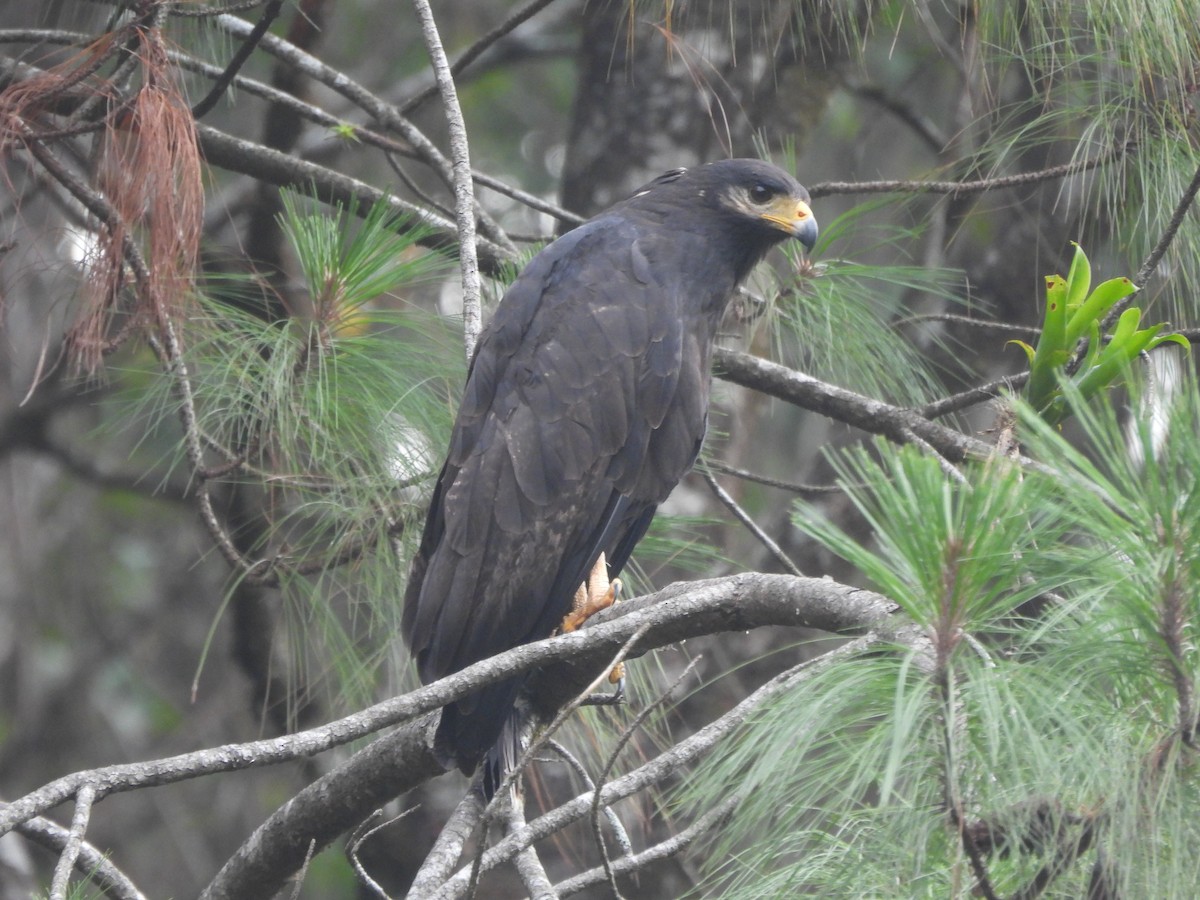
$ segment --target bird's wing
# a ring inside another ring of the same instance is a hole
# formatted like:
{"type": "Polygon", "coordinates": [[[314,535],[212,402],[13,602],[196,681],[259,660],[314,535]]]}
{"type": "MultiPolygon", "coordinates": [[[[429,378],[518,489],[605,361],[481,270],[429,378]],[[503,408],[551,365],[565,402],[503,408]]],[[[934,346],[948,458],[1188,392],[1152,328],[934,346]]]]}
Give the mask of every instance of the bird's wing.
{"type": "Polygon", "coordinates": [[[602,549],[619,569],[647,527],[655,509],[694,460],[702,434],[708,389],[708,337],[688,331],[690,297],[660,277],[653,243],[633,223],[619,216],[597,219],[556,242],[533,261],[511,287],[479,345],[407,593],[403,628],[425,680],[442,676],[507,648],[550,634],[602,549]]]}

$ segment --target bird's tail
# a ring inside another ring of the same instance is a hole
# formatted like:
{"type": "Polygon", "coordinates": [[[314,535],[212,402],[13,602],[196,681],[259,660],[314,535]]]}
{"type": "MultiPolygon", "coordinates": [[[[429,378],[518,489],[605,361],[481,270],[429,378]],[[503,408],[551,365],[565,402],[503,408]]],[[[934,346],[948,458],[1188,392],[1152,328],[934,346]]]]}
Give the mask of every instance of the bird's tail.
{"type": "Polygon", "coordinates": [[[524,750],[525,742],[524,736],[528,717],[521,706],[515,706],[503,724],[500,734],[496,741],[486,753],[483,760],[482,785],[485,801],[490,802],[498,791],[506,776],[516,768],[524,750]]]}
{"type": "Polygon", "coordinates": [[[471,775],[482,762],[484,769],[483,786],[486,799],[490,801],[507,773],[514,769],[522,753],[522,737],[530,717],[517,702],[517,696],[525,679],[519,678],[488,686],[481,691],[443,708],[434,740],[434,753],[445,768],[457,768],[465,774],[471,775]]]}

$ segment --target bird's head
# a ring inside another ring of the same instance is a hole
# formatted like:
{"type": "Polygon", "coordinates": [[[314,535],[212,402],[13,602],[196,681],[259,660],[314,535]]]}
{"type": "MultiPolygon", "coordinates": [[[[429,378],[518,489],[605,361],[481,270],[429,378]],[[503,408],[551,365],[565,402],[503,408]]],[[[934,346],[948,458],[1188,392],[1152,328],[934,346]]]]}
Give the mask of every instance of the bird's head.
{"type": "Polygon", "coordinates": [[[691,256],[684,262],[694,278],[725,281],[724,275],[731,274],[737,284],[772,247],[790,237],[798,240],[810,251],[818,239],[818,225],[809,204],[809,193],[795,178],[775,165],[756,159],[730,159],[665,173],[613,208],[616,212],[649,218],[663,230],[664,242],[673,234],[703,235],[708,250],[725,265],[691,256]]]}
{"type": "Polygon", "coordinates": [[[809,204],[811,200],[806,189],[791,176],[774,165],[753,159],[735,159],[710,164],[706,167],[717,186],[716,200],[728,211],[742,218],[749,224],[780,232],[774,239],[796,238],[811,252],[818,238],[818,225],[809,204]]]}
{"type": "Polygon", "coordinates": [[[775,165],[760,160],[747,158],[718,161],[694,167],[670,170],[643,187],[619,207],[655,210],[667,226],[682,230],[715,226],[751,249],[752,256],[760,257],[772,246],[789,237],[797,239],[811,252],[818,238],[818,226],[812,211],[808,192],[795,178],[775,165]]]}

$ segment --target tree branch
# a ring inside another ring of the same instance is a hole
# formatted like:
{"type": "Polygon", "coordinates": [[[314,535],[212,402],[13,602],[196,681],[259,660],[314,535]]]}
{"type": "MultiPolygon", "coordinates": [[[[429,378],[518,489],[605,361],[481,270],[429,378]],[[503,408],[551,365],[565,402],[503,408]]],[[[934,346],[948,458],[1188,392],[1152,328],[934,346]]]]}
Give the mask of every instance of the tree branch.
{"type": "Polygon", "coordinates": [[[784,570],[798,577],[802,577],[803,573],[795,563],[789,558],[776,541],[769,536],[719,483],[709,470],[703,468],[700,474],[714,495],[745,528],[761,543],[784,570]]]}
{"type": "MultiPolygon", "coordinates": [[[[706,833],[722,826],[735,810],[740,798],[736,796],[728,798],[696,819],[690,826],[664,841],[636,854],[617,858],[611,865],[612,875],[619,876],[638,871],[649,864],[677,854],[706,833]]],[[[556,884],[554,889],[558,897],[566,897],[605,881],[607,877],[604,867],[595,867],[556,884]]]]}
{"type": "Polygon", "coordinates": [[[820,381],[797,371],[747,354],[719,347],[714,350],[714,367],[718,376],[733,383],[766,393],[870,433],[882,435],[899,444],[909,443],[911,434],[920,437],[951,462],[960,462],[969,457],[987,458],[993,451],[992,445],[924,418],[919,412],[894,406],[820,381]]]}
{"type": "Polygon", "coordinates": [[[702,459],[702,464],[706,466],[713,471],[767,486],[803,495],[809,494],[818,495],[839,493],[842,489],[837,484],[823,485],[804,484],[777,479],[734,466],[727,463],[711,459],[702,459]]]}
{"type": "MultiPolygon", "coordinates": [[[[449,68],[449,73],[453,78],[458,75],[477,58],[500,39],[555,1],[553,0],[532,0],[527,5],[515,11],[502,23],[480,38],[463,52],[449,68]]],[[[403,104],[400,108],[401,114],[407,115],[424,102],[438,92],[440,86],[435,79],[435,83],[425,88],[403,104]]]]}
{"type": "MultiPolygon", "coordinates": [[[[74,867],[113,900],[148,900],[131,879],[108,859],[107,855],[86,841],[79,841],[74,867]]],[[[19,825],[16,829],[23,837],[55,853],[63,853],[72,837],[72,832],[53,822],[41,817],[36,817],[19,825]]]]}
{"type": "Polygon", "coordinates": [[[482,793],[475,790],[468,790],[443,827],[432,848],[426,856],[412,883],[407,896],[413,900],[420,900],[436,889],[448,878],[457,865],[467,841],[477,826],[485,808],[482,793]]]}
{"type": "Polygon", "coordinates": [[[456,221],[463,292],[464,343],[467,363],[471,363],[475,345],[482,327],[481,290],[475,246],[475,201],[466,128],[449,65],[428,0],[412,0],[430,58],[446,116],[451,150],[456,221]]]}
{"type": "Polygon", "coordinates": [[[979,193],[1013,187],[1024,186],[1062,178],[1088,171],[1118,159],[1130,150],[1129,146],[1124,146],[1097,156],[1039,170],[1012,175],[963,181],[887,180],[864,182],[821,182],[808,187],[810,195],[813,199],[831,195],[893,193],[930,194],[947,194],[953,198],[964,194],[979,193]]]}
{"type": "MultiPolygon", "coordinates": [[[[611,805],[661,781],[707,752],[741,726],[751,713],[767,701],[840,660],[859,652],[873,644],[877,637],[867,634],[824,655],[796,666],[773,678],[724,715],[645,764],[601,788],[601,804],[611,805]]],[[[482,867],[485,872],[514,857],[521,849],[549,836],[587,815],[593,806],[593,792],[586,792],[538,818],[524,829],[509,835],[484,854],[482,867]]],[[[462,895],[469,873],[463,869],[429,900],[451,900],[462,895]]]]}
{"type": "MultiPolygon", "coordinates": [[[[433,142],[400,113],[395,107],[340,71],[330,66],[288,41],[267,33],[261,40],[262,49],[311,78],[325,85],[358,106],[386,127],[401,135],[412,147],[417,157],[429,165],[451,190],[455,190],[456,179],[451,162],[446,159],[433,142]]],[[[250,24],[234,16],[220,16],[215,21],[223,30],[240,37],[248,36],[251,30],[250,24]]],[[[498,238],[502,240],[502,231],[493,223],[481,207],[474,211],[490,225],[498,238]]],[[[515,246],[505,246],[506,253],[515,253],[515,246]]]]}
{"type": "MultiPolygon", "coordinates": [[[[1146,284],[1168,249],[1200,189],[1200,168],[1198,168],[1177,204],[1172,216],[1156,244],[1143,262],[1133,279],[1134,284],[1140,291],[1146,284]]],[[[1114,315],[1111,311],[1105,320],[1105,328],[1121,314],[1118,310],[1114,315]]]]}
{"type": "Polygon", "coordinates": [[[283,0],[269,0],[259,20],[240,45],[227,66],[218,76],[206,96],[192,107],[192,116],[198,120],[211,111],[256,47],[282,9],[283,0]]]}
{"type": "MultiPolygon", "coordinates": [[[[815,628],[841,634],[858,633],[870,629],[889,629],[894,605],[881,596],[826,580],[753,573],[706,581],[676,584],[648,597],[629,600],[594,616],[585,629],[520,647],[365,712],[378,717],[381,710],[389,712],[386,725],[399,721],[398,710],[433,709],[493,681],[557,660],[557,664],[541,670],[533,685],[539,705],[555,708],[570,700],[638,629],[649,623],[650,629],[633,647],[631,655],[701,634],[748,629],[769,624],[815,628]]],[[[432,713],[377,741],[304,790],[275,812],[227,863],[205,891],[204,900],[229,900],[250,896],[271,896],[301,864],[308,838],[315,838],[319,849],[353,827],[376,808],[408,789],[443,772],[432,751],[432,731],[437,717],[432,713]]],[[[592,791],[588,791],[583,814],[591,808],[592,791]]],[[[352,732],[341,725],[344,736],[352,732]]]]}
{"type": "Polygon", "coordinates": [[[94,787],[89,784],[83,784],[76,795],[76,801],[70,829],[53,873],[50,891],[50,900],[65,900],[69,887],[70,877],[78,862],[96,794],[94,787]]]}
{"type": "MultiPolygon", "coordinates": [[[[514,862],[519,875],[530,895],[531,900],[558,900],[558,896],[534,847],[526,846],[516,856],[514,862]]],[[[527,825],[522,804],[514,799],[509,803],[506,813],[506,826],[511,831],[518,831],[527,825]]]]}
{"type": "MultiPolygon", "coordinates": [[[[314,190],[317,197],[327,203],[337,203],[362,215],[376,202],[385,201],[395,210],[430,232],[419,241],[426,246],[444,250],[457,248],[457,229],[453,223],[358,180],[329,169],[230,135],[199,123],[197,127],[202,155],[210,164],[279,186],[314,190]]],[[[488,275],[499,275],[503,264],[513,258],[509,250],[482,238],[476,238],[476,245],[480,265],[488,275]]]]}

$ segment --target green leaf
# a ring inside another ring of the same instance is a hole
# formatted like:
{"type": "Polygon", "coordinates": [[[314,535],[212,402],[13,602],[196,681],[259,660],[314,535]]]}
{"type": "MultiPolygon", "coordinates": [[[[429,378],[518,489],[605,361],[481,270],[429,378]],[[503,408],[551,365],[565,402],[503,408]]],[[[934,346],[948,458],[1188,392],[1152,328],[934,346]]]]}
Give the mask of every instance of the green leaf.
{"type": "Polygon", "coordinates": [[[1016,339],[1006,342],[1006,346],[1015,344],[1022,348],[1025,352],[1027,356],[1028,362],[1032,365],[1035,355],[1035,349],[1026,342],[1016,339]]]}
{"type": "Polygon", "coordinates": [[[1088,293],[1090,287],[1091,277],[1090,263],[1082,248],[1078,243],[1072,242],[1076,250],[1068,273],[1066,288],[1066,306],[1068,311],[1073,311],[1080,307],[1088,293]]]}
{"type": "Polygon", "coordinates": [[[1059,274],[1046,277],[1046,307],[1043,326],[1031,365],[1031,373],[1026,395],[1030,403],[1037,408],[1043,408],[1058,391],[1057,369],[1063,365],[1069,357],[1069,350],[1065,338],[1067,283],[1059,274]]]}
{"type": "Polygon", "coordinates": [[[1173,342],[1190,351],[1191,345],[1188,339],[1181,334],[1171,333],[1172,334],[1160,335],[1153,339],[1146,349],[1150,350],[1155,348],[1166,342],[1173,342]]]}
{"type": "Polygon", "coordinates": [[[1065,340],[1068,346],[1073,345],[1088,329],[1089,325],[1101,319],[1117,302],[1134,293],[1137,289],[1129,278],[1121,277],[1102,282],[1092,293],[1071,315],[1066,327],[1065,340]]]}

